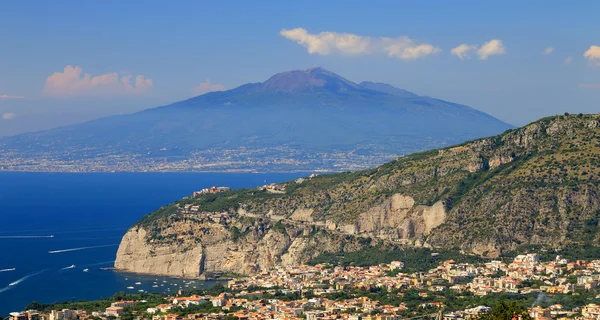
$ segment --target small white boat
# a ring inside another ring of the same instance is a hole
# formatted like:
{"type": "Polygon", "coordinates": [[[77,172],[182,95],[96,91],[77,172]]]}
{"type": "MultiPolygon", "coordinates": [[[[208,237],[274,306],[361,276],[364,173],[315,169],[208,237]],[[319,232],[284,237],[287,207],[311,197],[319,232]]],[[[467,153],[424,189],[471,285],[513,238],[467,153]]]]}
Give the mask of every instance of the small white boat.
{"type": "Polygon", "coordinates": [[[127,289],[131,290],[135,288],[131,286],[129,286],[128,285],[127,289]]]}
{"type": "Polygon", "coordinates": [[[154,285],[151,287],[156,288],[158,287],[158,285],[154,285]]]}
{"type": "Polygon", "coordinates": [[[90,269],[86,268],[82,271],[84,272],[88,272],[89,270],[90,269]]]}
{"type": "Polygon", "coordinates": [[[140,289],[141,290],[137,290],[140,292],[144,292],[144,290],[140,289]]]}
{"type": "Polygon", "coordinates": [[[135,282],[136,285],[141,285],[141,282],[135,282]]]}

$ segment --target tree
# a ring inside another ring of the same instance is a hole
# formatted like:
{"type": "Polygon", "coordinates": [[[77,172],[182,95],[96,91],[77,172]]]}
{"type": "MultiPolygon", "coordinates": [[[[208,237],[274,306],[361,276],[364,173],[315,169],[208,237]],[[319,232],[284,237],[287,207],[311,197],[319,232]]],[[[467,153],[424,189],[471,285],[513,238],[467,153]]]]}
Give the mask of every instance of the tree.
{"type": "Polygon", "coordinates": [[[44,306],[43,306],[36,301],[34,301],[32,302],[23,309],[26,310],[33,310],[42,311],[44,308],[44,306]]]}
{"type": "Polygon", "coordinates": [[[497,305],[492,308],[492,312],[489,314],[485,314],[480,317],[480,320],[511,320],[514,318],[522,320],[532,320],[531,316],[528,314],[527,310],[515,302],[500,301],[497,305]]]}

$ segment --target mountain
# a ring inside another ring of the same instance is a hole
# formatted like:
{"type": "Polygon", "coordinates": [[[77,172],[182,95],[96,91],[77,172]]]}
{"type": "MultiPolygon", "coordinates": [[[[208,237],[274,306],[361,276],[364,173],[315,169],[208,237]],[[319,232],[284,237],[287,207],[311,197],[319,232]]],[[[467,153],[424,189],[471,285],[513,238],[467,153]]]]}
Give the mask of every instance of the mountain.
{"type": "Polygon", "coordinates": [[[597,257],[600,251],[600,115],[564,115],[545,118],[521,128],[492,137],[480,139],[441,149],[412,154],[369,170],[316,176],[265,187],[203,194],[185,198],[145,216],[127,232],[120,244],[115,265],[118,269],[135,272],[195,277],[228,272],[246,274],[267,269],[277,264],[291,265],[305,262],[322,255],[366,251],[371,253],[385,246],[424,247],[436,250],[458,250],[466,253],[492,257],[534,249],[579,257],[597,257]]]}
{"type": "Polygon", "coordinates": [[[383,84],[364,82],[359,85],[321,67],[280,73],[263,82],[246,84],[228,91],[213,92],[169,105],[146,110],[134,114],[113,116],[85,123],[4,138],[0,138],[0,151],[5,156],[0,159],[0,170],[93,170],[141,171],[152,170],[172,171],[185,170],[257,170],[261,171],[324,170],[344,170],[371,167],[412,152],[458,143],[466,140],[501,133],[512,126],[469,107],[415,94],[383,84]]]}
{"type": "Polygon", "coordinates": [[[391,85],[383,83],[378,83],[365,81],[360,83],[360,86],[367,89],[379,92],[387,93],[388,94],[402,97],[407,98],[419,98],[419,96],[411,92],[391,86],[391,85]]]}

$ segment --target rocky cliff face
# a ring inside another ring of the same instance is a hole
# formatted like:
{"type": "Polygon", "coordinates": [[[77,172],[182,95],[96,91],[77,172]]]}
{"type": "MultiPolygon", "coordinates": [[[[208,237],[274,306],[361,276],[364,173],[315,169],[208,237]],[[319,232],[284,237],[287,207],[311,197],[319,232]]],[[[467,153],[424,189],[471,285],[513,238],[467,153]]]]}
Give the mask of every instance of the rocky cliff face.
{"type": "Polygon", "coordinates": [[[269,269],[277,264],[292,265],[300,263],[314,257],[321,252],[332,252],[355,251],[364,247],[364,243],[322,230],[309,224],[303,225],[276,223],[249,218],[227,218],[220,222],[208,222],[194,214],[182,219],[164,221],[168,226],[160,229],[162,237],[151,238],[144,227],[131,228],[123,238],[119,247],[115,266],[118,270],[140,273],[193,278],[209,278],[225,274],[251,274],[269,269]]]}
{"type": "Polygon", "coordinates": [[[157,221],[151,226],[138,226],[130,229],[123,238],[118,250],[115,265],[118,270],[140,273],[193,278],[212,277],[223,274],[250,274],[268,269],[278,264],[289,265],[301,264],[323,252],[336,253],[363,249],[370,244],[369,237],[407,242],[421,239],[445,220],[444,206],[439,202],[432,206],[415,206],[413,198],[396,194],[382,204],[360,214],[354,224],[341,224],[316,222],[312,220],[312,209],[296,209],[289,217],[273,215],[271,211],[264,215],[250,214],[242,210],[232,214],[204,212],[176,215],[157,221]]]}
{"type": "Polygon", "coordinates": [[[266,269],[276,264],[294,264],[304,262],[322,252],[347,252],[369,248],[379,241],[390,244],[457,249],[491,257],[532,245],[552,248],[600,246],[600,115],[573,115],[546,118],[519,129],[508,131],[502,135],[468,142],[458,146],[409,155],[370,170],[321,176],[280,184],[277,189],[286,191],[275,194],[261,189],[239,190],[187,198],[160,209],[145,217],[127,233],[120,246],[115,267],[128,271],[190,277],[207,276],[226,272],[247,274],[266,269]],[[189,213],[187,207],[197,206],[199,212],[189,213]]]}

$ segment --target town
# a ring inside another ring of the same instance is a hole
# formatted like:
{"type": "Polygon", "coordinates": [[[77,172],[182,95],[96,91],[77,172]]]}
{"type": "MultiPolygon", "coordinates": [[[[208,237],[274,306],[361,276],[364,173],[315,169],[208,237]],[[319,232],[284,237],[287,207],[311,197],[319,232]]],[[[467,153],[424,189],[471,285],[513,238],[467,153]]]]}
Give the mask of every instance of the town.
{"type": "Polygon", "coordinates": [[[311,152],[287,146],[257,147],[242,147],[230,149],[217,147],[208,149],[190,151],[185,159],[170,156],[165,148],[158,150],[148,150],[144,152],[128,153],[111,149],[106,151],[90,150],[83,148],[70,149],[58,154],[51,152],[16,152],[4,150],[0,142],[0,149],[4,152],[0,162],[0,171],[39,172],[306,172],[310,171],[323,172],[330,172],[359,170],[369,168],[397,158],[402,154],[391,153],[376,149],[376,146],[359,146],[363,148],[375,148],[372,152],[356,154],[342,151],[318,152],[311,152]]]}
{"type": "Polygon", "coordinates": [[[570,261],[559,256],[549,261],[541,261],[540,255],[532,253],[517,256],[511,261],[494,260],[478,263],[458,263],[452,260],[444,260],[434,269],[406,273],[404,263],[400,261],[365,267],[351,266],[334,266],[326,264],[290,266],[280,266],[255,275],[235,277],[206,291],[180,291],[176,294],[132,294],[109,300],[102,300],[93,307],[53,309],[53,305],[33,304],[28,307],[41,309],[10,313],[10,320],[35,320],[108,319],[122,318],[127,319],[178,320],[191,319],[348,319],[356,320],[424,318],[443,320],[475,319],[490,313],[499,301],[510,300],[520,305],[523,311],[518,317],[528,316],[536,320],[559,319],[600,319],[600,272],[600,260],[582,260],[570,261]]]}

